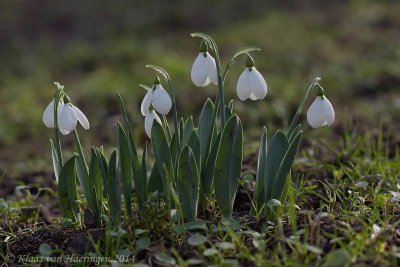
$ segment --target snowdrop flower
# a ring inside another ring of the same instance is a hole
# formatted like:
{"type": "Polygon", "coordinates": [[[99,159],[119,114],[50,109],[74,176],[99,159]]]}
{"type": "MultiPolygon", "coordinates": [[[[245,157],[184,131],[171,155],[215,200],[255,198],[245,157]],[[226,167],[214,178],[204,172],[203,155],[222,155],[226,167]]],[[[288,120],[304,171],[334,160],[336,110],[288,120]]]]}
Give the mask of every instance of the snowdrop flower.
{"type": "Polygon", "coordinates": [[[151,139],[151,133],[154,120],[156,120],[161,126],[162,124],[161,120],[160,118],[154,110],[150,110],[146,116],[145,117],[145,131],[148,137],[151,139]]]}
{"type": "MultiPolygon", "coordinates": [[[[46,127],[50,128],[54,128],[55,127],[54,118],[54,99],[53,99],[46,108],[43,114],[42,120],[46,127]]],[[[60,111],[61,111],[64,105],[62,101],[59,101],[58,104],[57,110],[58,116],[60,115],[60,111]]]]}
{"type": "Polygon", "coordinates": [[[325,96],[322,87],[320,87],[319,90],[318,94],[316,98],[308,110],[307,115],[307,120],[311,127],[316,128],[321,127],[326,125],[329,126],[334,122],[335,117],[335,113],[333,107],[331,103],[325,96]]]}
{"type": "Polygon", "coordinates": [[[168,93],[162,86],[160,83],[159,78],[157,77],[154,83],[153,88],[149,89],[148,90],[145,96],[142,101],[141,106],[141,112],[143,116],[146,116],[150,111],[151,106],[153,106],[156,111],[161,114],[164,115],[168,114],[171,109],[172,105],[172,101],[168,93]]]}
{"type": "Polygon", "coordinates": [[[164,115],[168,114],[171,109],[172,105],[172,101],[168,93],[162,86],[159,81],[158,76],[155,82],[152,97],[152,101],[154,109],[159,113],[163,115],[164,115]]]}
{"type": "Polygon", "coordinates": [[[191,71],[191,78],[194,84],[199,87],[204,87],[210,84],[211,82],[216,85],[218,84],[216,64],[215,60],[208,52],[208,48],[205,42],[202,42],[200,46],[199,53],[193,64],[191,71]]]}
{"type": "Polygon", "coordinates": [[[246,69],[242,73],[239,78],[237,84],[237,94],[240,100],[243,101],[249,98],[254,101],[260,99],[264,99],[267,94],[267,85],[263,77],[260,73],[254,66],[254,61],[249,55],[246,61],[246,69]]]}
{"type": "Polygon", "coordinates": [[[66,99],[65,103],[58,116],[58,125],[60,132],[64,135],[66,135],[73,131],[76,127],[78,122],[82,125],[84,129],[88,130],[90,127],[89,121],[88,120],[84,113],[78,108],[69,102],[69,100],[66,96],[65,101],[66,99]]]}

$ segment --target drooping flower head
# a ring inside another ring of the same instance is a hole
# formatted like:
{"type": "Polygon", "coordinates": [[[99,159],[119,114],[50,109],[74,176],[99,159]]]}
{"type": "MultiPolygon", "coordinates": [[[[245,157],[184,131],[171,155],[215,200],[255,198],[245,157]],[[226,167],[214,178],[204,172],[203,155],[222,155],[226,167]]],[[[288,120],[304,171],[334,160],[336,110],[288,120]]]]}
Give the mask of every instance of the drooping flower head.
{"type": "Polygon", "coordinates": [[[58,103],[57,108],[57,118],[58,128],[60,132],[64,135],[66,135],[73,131],[76,127],[78,122],[82,125],[84,129],[89,130],[90,126],[88,119],[82,111],[71,103],[69,97],[63,93],[65,97],[61,98],[58,94],[49,104],[44,111],[42,119],[46,127],[51,128],[55,128],[54,116],[55,108],[55,101],[59,102],[58,103]]]}
{"type": "Polygon", "coordinates": [[[307,120],[311,127],[316,128],[324,126],[330,126],[334,122],[335,116],[335,112],[331,103],[326,97],[322,88],[319,84],[316,85],[319,86],[318,91],[316,98],[309,108],[307,112],[307,120]]]}
{"type": "Polygon", "coordinates": [[[202,41],[200,46],[199,53],[192,66],[191,73],[191,78],[194,84],[199,87],[204,87],[212,83],[216,85],[218,84],[216,64],[215,60],[208,52],[208,48],[206,42],[202,41]]]}
{"type": "Polygon", "coordinates": [[[143,116],[146,116],[150,111],[151,106],[153,106],[156,111],[161,114],[164,115],[168,114],[171,109],[172,105],[172,101],[168,93],[162,86],[158,77],[157,77],[151,89],[150,87],[142,101],[141,106],[141,112],[143,116]]]}
{"type": "Polygon", "coordinates": [[[267,94],[267,85],[263,77],[259,72],[254,66],[254,61],[249,54],[246,63],[246,67],[240,76],[237,83],[237,94],[240,100],[244,101],[249,98],[254,101],[260,99],[264,99],[267,94]]]}

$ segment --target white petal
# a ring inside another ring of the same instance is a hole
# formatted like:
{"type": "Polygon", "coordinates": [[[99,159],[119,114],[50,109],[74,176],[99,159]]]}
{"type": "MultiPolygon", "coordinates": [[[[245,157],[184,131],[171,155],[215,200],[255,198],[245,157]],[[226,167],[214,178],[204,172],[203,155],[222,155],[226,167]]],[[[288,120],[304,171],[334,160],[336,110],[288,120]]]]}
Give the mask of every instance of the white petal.
{"type": "Polygon", "coordinates": [[[335,112],[333,107],[330,101],[325,97],[324,98],[324,103],[323,101],[324,107],[324,112],[326,115],[326,119],[328,127],[329,126],[334,122],[335,116],[335,112]]]}
{"type": "Polygon", "coordinates": [[[317,96],[314,102],[313,102],[308,110],[307,114],[307,118],[308,122],[313,128],[317,128],[328,124],[328,119],[330,120],[331,118],[329,114],[325,112],[325,102],[326,98],[325,97],[321,98],[320,96],[317,96]]]}
{"type": "MultiPolygon", "coordinates": [[[[53,99],[46,108],[43,114],[43,121],[47,128],[54,128],[54,99],[53,99]]],[[[57,110],[57,111],[59,115],[63,107],[63,103],[61,102],[59,102],[57,110]]]]}
{"type": "Polygon", "coordinates": [[[164,115],[168,114],[171,109],[172,105],[172,101],[167,91],[159,84],[158,84],[155,89],[153,93],[153,104],[156,111],[161,114],[164,115]]]}
{"type": "Polygon", "coordinates": [[[257,99],[264,99],[267,94],[267,85],[263,77],[255,67],[252,67],[249,77],[250,86],[254,95],[255,95],[257,99]]]}
{"type": "Polygon", "coordinates": [[[43,114],[42,120],[46,127],[50,128],[54,128],[54,98],[48,105],[45,110],[43,114]]]}
{"type": "Polygon", "coordinates": [[[71,104],[76,113],[77,118],[80,123],[83,127],[83,128],[87,130],[91,127],[90,126],[89,122],[86,116],[80,109],[75,106],[71,104]]]}
{"type": "Polygon", "coordinates": [[[149,109],[152,101],[153,95],[153,90],[151,89],[149,90],[148,90],[142,101],[141,106],[141,112],[143,116],[145,116],[149,113],[149,109]]]}
{"type": "Polygon", "coordinates": [[[237,94],[240,100],[243,101],[250,97],[251,93],[252,93],[249,82],[249,76],[250,72],[249,72],[248,68],[246,68],[239,77],[237,84],[237,89],[236,87],[237,94]]]}
{"type": "Polygon", "coordinates": [[[157,114],[156,114],[154,110],[153,110],[145,116],[145,131],[148,137],[151,139],[151,132],[154,120],[154,119],[161,125],[162,125],[161,120],[157,114]]]}
{"type": "Polygon", "coordinates": [[[68,135],[71,131],[68,131],[63,129],[59,127],[59,131],[64,135],[68,135]]]}
{"type": "Polygon", "coordinates": [[[258,100],[258,99],[252,92],[249,97],[252,101],[254,101],[258,100]]]}
{"type": "Polygon", "coordinates": [[[208,78],[213,84],[218,85],[217,71],[215,59],[207,52],[207,56],[206,58],[209,66],[208,77],[208,78]]]}
{"type": "Polygon", "coordinates": [[[196,86],[201,87],[207,86],[210,82],[208,78],[209,70],[209,64],[206,56],[205,58],[204,53],[201,52],[197,57],[194,62],[191,71],[191,78],[193,82],[196,86]]]}
{"type": "Polygon", "coordinates": [[[74,109],[71,104],[65,104],[61,112],[60,113],[58,120],[58,125],[61,130],[60,130],[63,134],[63,130],[65,132],[69,131],[70,132],[74,130],[76,128],[77,124],[77,119],[78,121],[77,115],[74,109]]]}

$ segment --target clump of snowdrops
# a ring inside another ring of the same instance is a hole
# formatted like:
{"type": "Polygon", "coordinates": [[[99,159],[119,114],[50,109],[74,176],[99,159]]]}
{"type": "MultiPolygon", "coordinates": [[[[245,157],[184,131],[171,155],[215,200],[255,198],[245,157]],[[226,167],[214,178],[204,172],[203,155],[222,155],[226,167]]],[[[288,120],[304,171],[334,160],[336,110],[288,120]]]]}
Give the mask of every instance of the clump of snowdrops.
{"type": "MultiPolygon", "coordinates": [[[[80,109],[73,105],[62,85],[55,83],[57,89],[54,97],[44,112],[43,121],[46,126],[55,130],[54,140],[50,140],[55,176],[58,182],[59,204],[64,220],[77,224],[81,223],[81,211],[83,207],[89,209],[93,215],[97,226],[101,227],[103,215],[108,218],[113,226],[119,226],[122,220],[122,206],[128,220],[133,218],[132,203],[137,202],[139,209],[146,209],[151,201],[163,201],[169,210],[180,218],[181,222],[197,220],[199,211],[216,201],[221,216],[227,219],[232,218],[234,200],[240,183],[243,155],[243,132],[241,120],[235,112],[233,101],[225,102],[224,93],[224,82],[231,67],[239,57],[246,57],[244,69],[237,82],[237,95],[240,100],[262,101],[267,95],[267,83],[255,66],[251,53],[260,49],[251,46],[242,48],[231,57],[223,70],[217,46],[211,37],[202,33],[194,33],[190,35],[201,39],[200,49],[191,69],[191,79],[196,86],[203,87],[212,84],[217,86],[216,100],[206,99],[199,116],[195,116],[197,124],[192,116],[179,119],[170,75],[161,67],[154,65],[148,65],[162,80],[157,77],[151,86],[140,85],[147,90],[141,105],[141,112],[144,117],[144,129],[151,142],[151,147],[143,146],[143,154],[139,155],[123,100],[118,93],[122,117],[122,122],[117,124],[117,146],[108,158],[101,148],[92,147],[88,159],[84,154],[76,127],[79,122],[86,131],[90,128],[88,119],[80,109]],[[59,132],[63,135],[73,134],[73,139],[77,152],[64,163],[59,132]],[[150,167],[147,158],[148,148],[153,150],[155,163],[150,167]],[[78,181],[82,189],[84,202],[78,194],[77,187],[78,181]],[[167,117],[172,111],[173,125],[169,125],[167,117]]],[[[258,216],[263,214],[269,220],[273,220],[278,214],[279,206],[286,201],[291,178],[291,168],[300,144],[303,132],[298,121],[308,99],[315,89],[316,98],[307,111],[307,121],[314,128],[333,124],[335,114],[332,105],[326,97],[317,77],[310,82],[290,125],[287,130],[278,130],[267,143],[267,128],[263,126],[259,147],[255,193],[252,202],[252,212],[258,216]]]]}

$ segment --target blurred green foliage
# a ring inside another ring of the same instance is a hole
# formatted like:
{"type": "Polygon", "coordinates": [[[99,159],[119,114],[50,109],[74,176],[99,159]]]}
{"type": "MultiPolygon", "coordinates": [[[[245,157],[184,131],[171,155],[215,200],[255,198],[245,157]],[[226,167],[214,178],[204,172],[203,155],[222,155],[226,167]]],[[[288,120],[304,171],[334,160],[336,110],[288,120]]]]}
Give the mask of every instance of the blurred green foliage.
{"type": "MultiPolygon", "coordinates": [[[[48,139],[53,133],[41,123],[42,113],[54,93],[53,80],[63,83],[73,102],[88,115],[92,128],[88,133],[81,129],[85,146],[105,144],[115,137],[114,124],[119,117],[117,101],[114,93],[117,89],[125,98],[138,138],[143,138],[143,119],[139,111],[140,102],[145,92],[138,85],[152,83],[154,73],[145,69],[144,65],[150,63],[160,65],[171,73],[177,95],[178,113],[185,117],[200,109],[206,97],[215,97],[216,87],[197,88],[190,82],[190,67],[197,54],[198,42],[188,36],[190,32],[203,31],[213,36],[219,45],[224,63],[240,46],[253,45],[260,47],[262,51],[254,54],[256,67],[265,75],[269,89],[267,98],[263,101],[243,103],[236,101],[235,108],[243,119],[245,130],[249,125],[258,130],[244,134],[257,138],[263,125],[280,127],[288,122],[308,81],[315,76],[321,76],[323,85],[337,112],[337,126],[349,121],[379,126],[377,120],[383,111],[392,114],[399,109],[400,97],[393,94],[400,88],[400,34],[400,1],[288,1],[284,3],[273,1],[137,1],[20,1],[0,1],[0,169],[12,171],[28,159],[39,162],[48,157],[48,139]]],[[[237,78],[243,70],[243,60],[239,60],[228,75],[226,86],[226,96],[237,100],[235,92],[237,78]]],[[[71,145],[71,139],[63,138],[64,145],[71,145]]]]}

